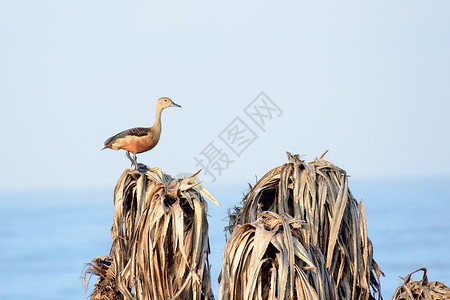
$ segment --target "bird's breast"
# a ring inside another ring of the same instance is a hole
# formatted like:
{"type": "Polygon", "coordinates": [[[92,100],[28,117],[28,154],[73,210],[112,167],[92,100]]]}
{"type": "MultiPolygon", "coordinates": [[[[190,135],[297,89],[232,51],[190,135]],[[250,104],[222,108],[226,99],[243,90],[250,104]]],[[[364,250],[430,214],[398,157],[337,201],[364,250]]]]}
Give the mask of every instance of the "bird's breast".
{"type": "Polygon", "coordinates": [[[155,136],[155,135],[150,134],[146,136],[136,137],[138,136],[128,136],[123,139],[123,141],[120,141],[120,145],[118,145],[120,149],[123,149],[129,151],[134,154],[145,152],[150,150],[155,147],[159,140],[159,136],[155,136]]]}

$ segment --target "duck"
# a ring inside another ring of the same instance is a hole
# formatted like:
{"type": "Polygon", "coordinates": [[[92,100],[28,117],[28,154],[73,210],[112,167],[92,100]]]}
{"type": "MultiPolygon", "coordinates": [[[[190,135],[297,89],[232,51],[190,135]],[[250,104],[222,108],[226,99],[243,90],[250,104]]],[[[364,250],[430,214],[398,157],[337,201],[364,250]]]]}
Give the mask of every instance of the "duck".
{"type": "Polygon", "coordinates": [[[104,148],[101,150],[107,149],[111,149],[116,151],[121,149],[126,151],[126,154],[128,158],[134,166],[138,171],[137,154],[149,151],[157,145],[160,139],[162,126],[161,125],[161,114],[164,109],[170,107],[177,107],[181,108],[181,106],[175,103],[169,97],[163,97],[158,99],[156,107],[156,116],[155,121],[152,127],[138,127],[125,130],[107,139],[104,143],[104,148]],[[134,154],[132,159],[130,153],[134,154]]]}

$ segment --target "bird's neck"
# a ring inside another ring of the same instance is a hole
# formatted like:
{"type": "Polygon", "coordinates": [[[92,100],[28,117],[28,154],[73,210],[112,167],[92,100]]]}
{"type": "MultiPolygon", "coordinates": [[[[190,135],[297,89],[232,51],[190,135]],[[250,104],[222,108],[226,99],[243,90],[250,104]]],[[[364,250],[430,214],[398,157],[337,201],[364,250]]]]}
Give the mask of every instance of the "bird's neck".
{"type": "Polygon", "coordinates": [[[161,118],[162,110],[161,108],[157,108],[156,113],[155,124],[154,122],[153,128],[158,132],[162,131],[161,130],[161,118]]]}

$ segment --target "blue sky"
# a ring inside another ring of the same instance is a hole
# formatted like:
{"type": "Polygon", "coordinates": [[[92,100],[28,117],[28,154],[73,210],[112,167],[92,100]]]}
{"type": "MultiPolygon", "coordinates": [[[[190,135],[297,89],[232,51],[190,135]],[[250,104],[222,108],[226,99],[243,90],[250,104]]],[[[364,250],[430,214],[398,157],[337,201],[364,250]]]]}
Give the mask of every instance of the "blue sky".
{"type": "Polygon", "coordinates": [[[150,152],[137,156],[139,160],[173,175],[198,171],[195,160],[210,142],[214,142],[234,160],[214,183],[205,175],[205,180],[213,184],[254,181],[255,177],[286,161],[285,151],[302,154],[306,160],[312,160],[328,149],[327,158],[358,179],[450,176],[450,141],[448,137],[450,105],[450,25],[448,1],[347,1],[343,2],[269,1],[42,1],[3,1],[0,5],[0,124],[3,129],[0,153],[2,172],[0,190],[64,188],[110,188],[129,163],[124,152],[101,151],[104,140],[123,129],[153,124],[157,97],[168,96],[181,105],[181,109],[170,108],[163,112],[163,131],[160,144],[150,152]],[[219,135],[237,116],[254,127],[243,111],[262,90],[284,113],[272,119],[264,130],[253,128],[258,138],[237,157],[221,142],[219,135]]]}

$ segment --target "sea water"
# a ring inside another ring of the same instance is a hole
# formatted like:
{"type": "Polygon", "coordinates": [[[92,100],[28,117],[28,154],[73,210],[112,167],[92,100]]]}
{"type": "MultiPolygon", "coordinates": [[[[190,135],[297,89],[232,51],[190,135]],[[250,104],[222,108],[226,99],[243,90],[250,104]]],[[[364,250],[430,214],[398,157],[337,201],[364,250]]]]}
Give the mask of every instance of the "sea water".
{"type": "MultiPolygon", "coordinates": [[[[86,293],[83,287],[81,277],[84,265],[96,256],[108,255],[111,244],[110,230],[113,216],[113,190],[78,190],[0,192],[0,299],[59,299],[87,299],[97,279],[93,277],[86,293]]],[[[402,281],[399,276],[405,277],[409,273],[421,267],[428,268],[428,280],[450,282],[450,179],[356,181],[350,178],[349,183],[350,190],[357,200],[363,200],[367,219],[368,235],[373,244],[374,258],[387,276],[381,279],[383,298],[390,299],[396,288],[402,281]]],[[[209,235],[211,247],[210,262],[212,266],[212,285],[215,296],[218,297],[219,287],[217,280],[220,271],[225,238],[224,228],[227,224],[227,209],[239,204],[245,186],[222,186],[217,184],[207,187],[222,205],[222,209],[209,202],[209,235]]]]}

